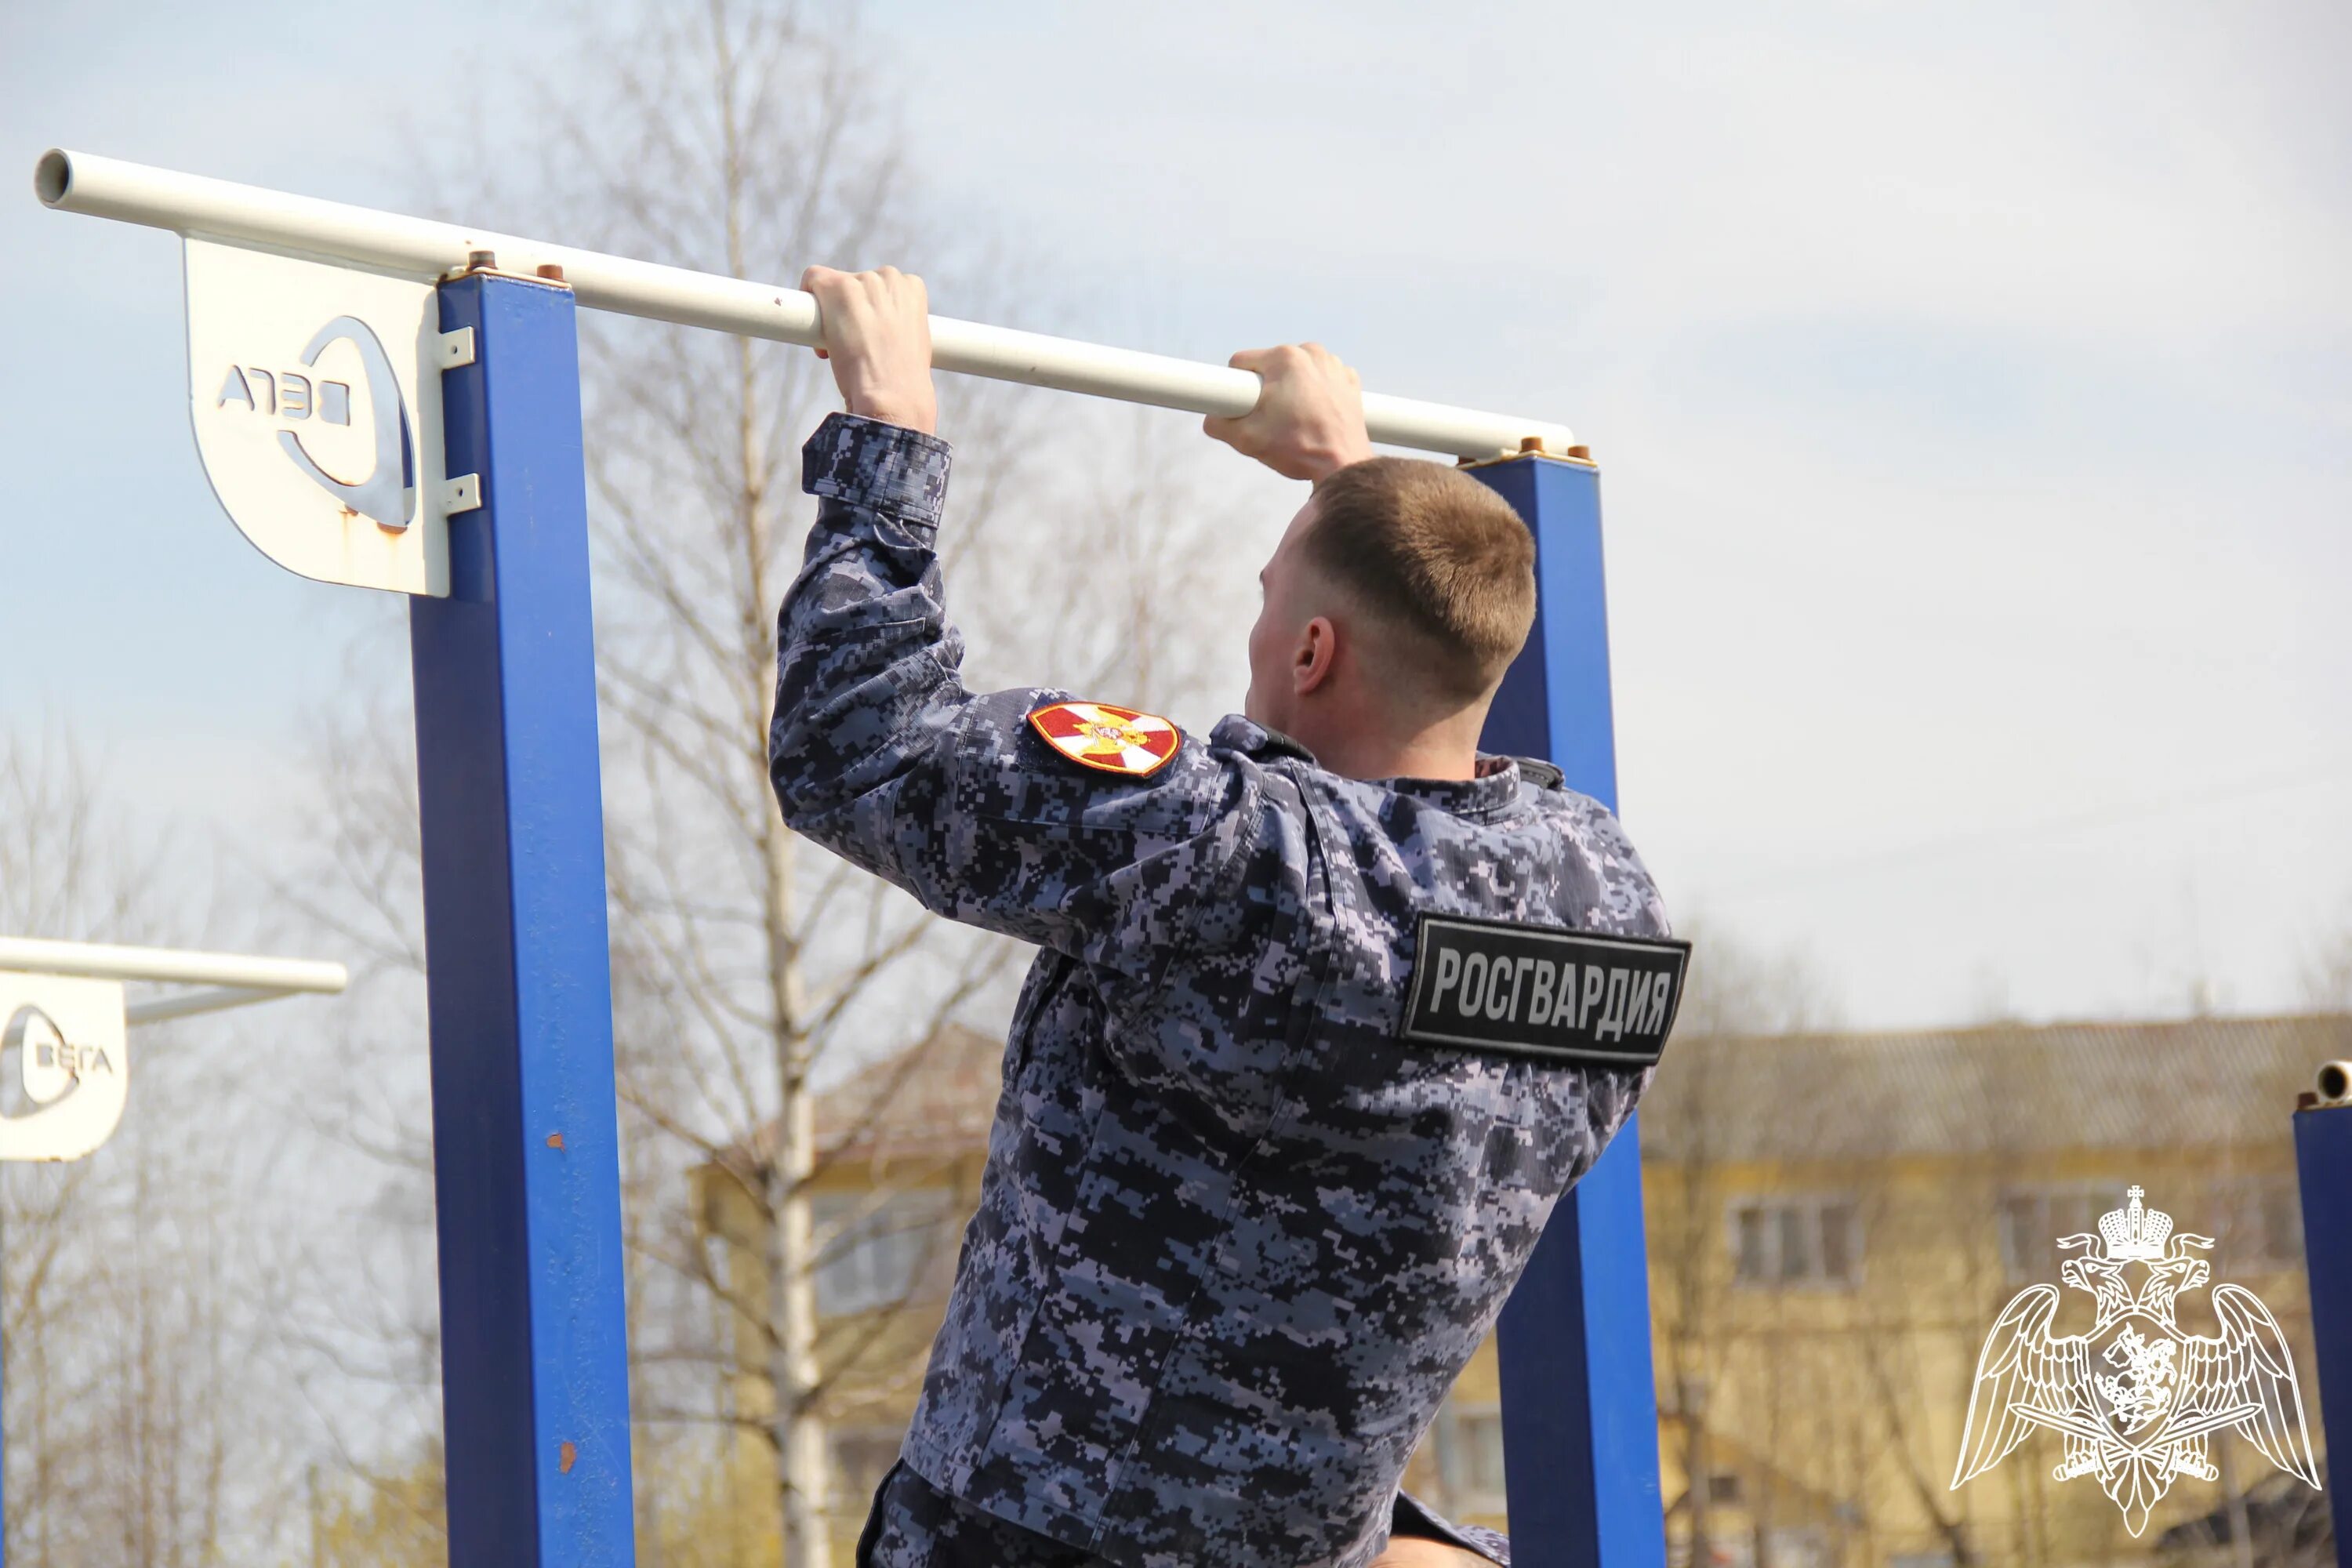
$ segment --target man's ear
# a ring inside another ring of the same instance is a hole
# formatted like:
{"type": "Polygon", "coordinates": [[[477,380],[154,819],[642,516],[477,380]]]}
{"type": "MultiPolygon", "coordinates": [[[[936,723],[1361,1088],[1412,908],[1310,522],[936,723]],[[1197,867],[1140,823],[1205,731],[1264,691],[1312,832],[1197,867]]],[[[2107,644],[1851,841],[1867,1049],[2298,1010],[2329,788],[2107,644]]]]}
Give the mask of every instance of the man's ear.
{"type": "Polygon", "coordinates": [[[1294,693],[1303,696],[1311,693],[1328,680],[1335,664],[1337,648],[1337,628],[1328,616],[1316,616],[1303,628],[1294,652],[1293,668],[1294,693]]]}

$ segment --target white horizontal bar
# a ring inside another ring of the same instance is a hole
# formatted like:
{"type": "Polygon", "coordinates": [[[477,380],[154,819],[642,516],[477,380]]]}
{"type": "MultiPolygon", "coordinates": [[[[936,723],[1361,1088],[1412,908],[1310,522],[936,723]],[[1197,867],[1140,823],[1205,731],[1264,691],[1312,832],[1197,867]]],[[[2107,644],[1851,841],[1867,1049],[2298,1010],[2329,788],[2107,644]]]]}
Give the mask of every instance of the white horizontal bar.
{"type": "Polygon", "coordinates": [[[343,964],[327,962],[75,942],[0,935],[0,970],[93,978],[165,982],[280,992],[331,994],[342,992],[349,983],[343,964]]]}
{"type": "MultiPolygon", "coordinates": [[[[54,208],[154,226],[246,247],[333,261],[392,274],[432,279],[466,268],[473,252],[492,251],[500,272],[526,275],[557,266],[583,307],[810,346],[824,342],[816,300],[803,292],[220,181],[76,152],[51,149],[37,163],[35,185],[41,201],[54,208]]],[[[934,362],[940,369],[1201,414],[1237,417],[1255,406],[1260,379],[1250,372],[935,316],[931,320],[934,362]]],[[[1466,458],[1488,458],[1529,447],[1565,455],[1575,438],[1563,425],[1367,393],[1364,401],[1370,434],[1376,442],[1466,458]]]]}
{"type": "Polygon", "coordinates": [[[127,1003],[125,1009],[126,1023],[131,1026],[161,1023],[278,999],[297,994],[278,989],[234,987],[210,987],[127,1003]]]}

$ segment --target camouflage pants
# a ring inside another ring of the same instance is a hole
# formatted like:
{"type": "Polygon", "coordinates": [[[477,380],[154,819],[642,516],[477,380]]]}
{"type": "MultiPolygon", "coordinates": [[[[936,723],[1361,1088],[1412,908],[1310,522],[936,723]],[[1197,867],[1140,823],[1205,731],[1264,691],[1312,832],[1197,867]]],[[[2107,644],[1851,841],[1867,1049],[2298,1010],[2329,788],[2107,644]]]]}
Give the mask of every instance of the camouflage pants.
{"type": "MultiPolygon", "coordinates": [[[[856,1568],[1099,1568],[1104,1560],[992,1517],[938,1490],[902,1463],[895,1464],[878,1489],[856,1549],[856,1568]]],[[[1485,1556],[1496,1564],[1509,1563],[1508,1540],[1494,1531],[1451,1526],[1407,1495],[1400,1493],[1392,1518],[1392,1534],[1440,1541],[1485,1556]]]]}

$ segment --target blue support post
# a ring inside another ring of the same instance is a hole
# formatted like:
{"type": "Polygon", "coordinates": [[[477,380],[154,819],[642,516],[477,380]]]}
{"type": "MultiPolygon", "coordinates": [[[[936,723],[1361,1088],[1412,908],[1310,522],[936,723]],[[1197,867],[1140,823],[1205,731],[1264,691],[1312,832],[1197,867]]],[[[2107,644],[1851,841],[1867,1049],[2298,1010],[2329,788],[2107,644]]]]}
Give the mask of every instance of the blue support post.
{"type": "Polygon", "coordinates": [[[2307,1275],[2326,1452],[2323,1458],[2335,1519],[2336,1560],[2340,1568],[2352,1568],[2352,1522],[2339,1502],[2342,1486],[2352,1479],[2352,1107],[2335,1106],[2301,1110],[2293,1118],[2299,1172],[2307,1275]]]}
{"type": "Polygon", "coordinates": [[[451,596],[410,602],[428,969],[449,1545],[451,1568],[611,1568],[634,1561],[619,1165],[575,302],[562,284],[475,272],[440,287],[441,328],[474,330],[476,361],[442,377],[448,472],[480,476],[480,507],[450,518],[451,596]]]}
{"type": "MultiPolygon", "coordinates": [[[[1623,1128],[1591,1172],[1562,1200],[1501,1317],[1498,1334],[1507,1500],[1515,1561],[1534,1568],[1664,1568],[1665,1555],[1637,1119],[1623,1128]]],[[[1481,741],[1486,751],[1547,757],[1563,769],[1569,785],[1616,809],[1616,786],[1598,474],[1589,464],[1531,456],[1478,466],[1467,470],[1507,499],[1533,531],[1538,547],[1538,611],[1528,642],[1497,695],[1481,741]]]]}

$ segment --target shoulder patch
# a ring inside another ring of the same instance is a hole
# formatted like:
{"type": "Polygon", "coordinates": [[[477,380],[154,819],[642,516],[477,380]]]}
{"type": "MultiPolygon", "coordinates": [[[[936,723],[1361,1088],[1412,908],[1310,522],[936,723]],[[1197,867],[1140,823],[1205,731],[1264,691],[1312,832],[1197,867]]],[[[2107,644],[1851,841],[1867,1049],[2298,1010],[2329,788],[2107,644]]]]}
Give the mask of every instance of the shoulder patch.
{"type": "Polygon", "coordinates": [[[1181,734],[1171,721],[1162,717],[1108,704],[1078,701],[1051,703],[1030,711],[1027,717],[1032,727],[1045,742],[1063,756],[1089,769],[1140,778],[1157,772],[1175,756],[1181,744],[1181,734]]]}
{"type": "Polygon", "coordinates": [[[1630,1068],[1657,1063],[1681,1000],[1690,945],[1678,940],[1587,933],[1536,925],[1423,914],[1417,919],[1414,976],[1398,1037],[1408,1041],[1482,1049],[1574,1063],[1599,1062],[1630,1068]]]}

